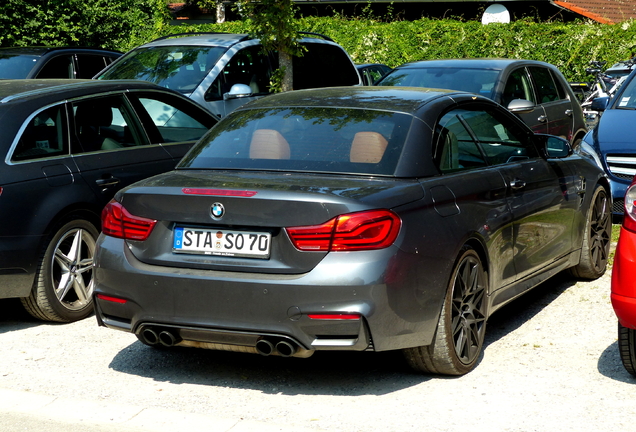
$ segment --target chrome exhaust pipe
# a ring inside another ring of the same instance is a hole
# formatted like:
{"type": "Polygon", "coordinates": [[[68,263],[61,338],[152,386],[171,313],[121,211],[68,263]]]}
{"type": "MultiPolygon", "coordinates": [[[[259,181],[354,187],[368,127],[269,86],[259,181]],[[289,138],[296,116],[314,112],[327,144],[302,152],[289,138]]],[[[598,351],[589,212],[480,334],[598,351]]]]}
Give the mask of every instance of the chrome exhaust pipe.
{"type": "Polygon", "coordinates": [[[296,348],[297,349],[295,345],[286,341],[279,341],[275,346],[277,351],[280,356],[285,357],[289,357],[293,356],[296,352],[296,348]]]}
{"type": "Polygon", "coordinates": [[[146,344],[151,345],[155,345],[160,342],[159,341],[159,337],[155,331],[151,328],[145,328],[141,333],[141,337],[146,344]]]}
{"type": "Polygon", "coordinates": [[[258,353],[264,356],[268,356],[272,354],[274,351],[274,345],[269,341],[265,339],[261,339],[256,342],[256,346],[255,347],[258,353]]]}
{"type": "Polygon", "coordinates": [[[158,339],[161,344],[162,345],[166,347],[171,347],[175,345],[180,342],[180,339],[171,332],[164,330],[159,333],[158,339]]]}

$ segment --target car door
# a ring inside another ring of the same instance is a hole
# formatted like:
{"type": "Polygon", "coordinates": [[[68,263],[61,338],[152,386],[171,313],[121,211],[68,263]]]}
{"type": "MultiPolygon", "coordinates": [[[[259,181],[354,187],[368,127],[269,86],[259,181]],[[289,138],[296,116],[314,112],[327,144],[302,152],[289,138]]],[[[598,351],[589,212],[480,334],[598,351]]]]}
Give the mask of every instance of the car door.
{"type": "Polygon", "coordinates": [[[529,276],[568,254],[572,249],[572,233],[571,229],[575,212],[578,207],[578,200],[573,191],[566,187],[570,174],[562,162],[546,160],[534,144],[534,136],[527,133],[506,113],[494,110],[465,118],[466,123],[473,132],[490,165],[497,166],[508,190],[507,197],[513,221],[514,263],[518,280],[529,276]]]}
{"type": "Polygon", "coordinates": [[[542,106],[546,117],[546,133],[553,135],[559,136],[570,141],[572,137],[572,133],[574,126],[572,101],[568,99],[567,94],[560,83],[553,75],[549,69],[541,66],[530,66],[528,69],[532,79],[537,97],[538,104],[542,106]]]}
{"type": "Polygon", "coordinates": [[[531,112],[515,113],[518,117],[536,133],[548,133],[548,128],[547,117],[543,105],[539,104],[530,75],[525,67],[521,67],[513,70],[508,75],[503,77],[504,82],[502,95],[495,100],[506,108],[511,101],[518,99],[522,99],[527,100],[535,104],[535,108],[531,112]]]}
{"type": "Polygon", "coordinates": [[[151,143],[132,108],[123,94],[84,98],[70,103],[69,108],[72,129],[71,144],[72,154],[83,179],[92,189],[101,202],[106,203],[117,190],[141,179],[173,169],[175,165],[175,159],[158,143],[151,143]]]}
{"type": "Polygon", "coordinates": [[[219,121],[208,111],[188,99],[165,93],[155,92],[129,92],[127,96],[139,118],[142,124],[150,143],[160,145],[173,158],[175,165],[206,132],[219,121]]]}
{"type": "Polygon", "coordinates": [[[478,231],[488,246],[489,276],[493,289],[513,283],[516,279],[516,270],[514,264],[514,245],[512,217],[507,196],[507,186],[499,171],[499,167],[489,163],[474,132],[465,120],[484,112],[481,106],[468,107],[463,105],[448,112],[439,120],[434,140],[433,158],[442,176],[434,180],[427,178],[425,183],[435,211],[442,219],[436,223],[436,229],[442,238],[452,238],[457,231],[466,229],[478,231]]]}
{"type": "MultiPolygon", "coordinates": [[[[94,199],[91,189],[79,179],[77,168],[70,155],[67,128],[66,106],[63,102],[33,112],[26,118],[5,158],[0,174],[2,186],[0,190],[4,207],[0,214],[0,239],[2,246],[0,257],[3,269],[15,269],[14,282],[1,288],[3,296],[25,297],[29,295],[42,239],[55,216],[78,202],[92,203],[94,199]]],[[[13,119],[21,122],[24,117],[13,119]]]]}

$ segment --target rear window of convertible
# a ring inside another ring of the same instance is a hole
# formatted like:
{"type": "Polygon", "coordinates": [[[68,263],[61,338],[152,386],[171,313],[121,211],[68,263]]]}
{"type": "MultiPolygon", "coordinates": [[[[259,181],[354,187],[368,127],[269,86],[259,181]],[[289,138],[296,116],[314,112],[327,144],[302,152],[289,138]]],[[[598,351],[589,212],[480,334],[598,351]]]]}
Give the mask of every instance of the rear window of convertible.
{"type": "Polygon", "coordinates": [[[373,110],[314,107],[259,109],[236,111],[224,119],[205,136],[180,163],[178,169],[243,169],[386,175],[394,175],[413,116],[405,114],[373,110]]]}

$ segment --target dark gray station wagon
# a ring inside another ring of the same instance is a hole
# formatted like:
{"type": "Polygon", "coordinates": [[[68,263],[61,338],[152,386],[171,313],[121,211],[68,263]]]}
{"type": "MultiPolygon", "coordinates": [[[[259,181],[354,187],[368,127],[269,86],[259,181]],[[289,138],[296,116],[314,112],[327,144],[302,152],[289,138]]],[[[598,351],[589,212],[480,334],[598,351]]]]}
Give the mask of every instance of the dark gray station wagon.
{"type": "Polygon", "coordinates": [[[218,121],[213,115],[183,96],[152,84],[139,81],[0,80],[0,152],[2,159],[0,170],[0,298],[18,297],[34,317],[54,321],[75,321],[92,313],[93,261],[96,240],[100,229],[100,212],[117,190],[134,182],[172,169],[189,148],[218,121]]]}
{"type": "Polygon", "coordinates": [[[401,349],[415,370],[460,375],[471,370],[479,360],[488,317],[499,308],[556,273],[569,268],[577,277],[594,278],[604,274],[609,250],[609,185],[601,169],[589,158],[571,153],[568,141],[555,136],[537,135],[508,111],[488,98],[465,92],[378,87],[345,87],[284,93],[255,101],[228,115],[191,149],[174,171],[147,179],[120,191],[104,209],[95,262],[95,294],[98,323],[107,327],[134,333],[143,343],[157,347],[173,345],[303,357],[322,350],[380,351],[401,349]]]}

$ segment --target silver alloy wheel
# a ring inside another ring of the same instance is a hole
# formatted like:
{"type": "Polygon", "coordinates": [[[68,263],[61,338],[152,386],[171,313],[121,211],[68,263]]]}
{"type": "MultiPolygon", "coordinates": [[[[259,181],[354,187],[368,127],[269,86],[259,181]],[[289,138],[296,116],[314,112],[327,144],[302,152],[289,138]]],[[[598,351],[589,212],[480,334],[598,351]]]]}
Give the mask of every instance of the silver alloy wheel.
{"type": "Polygon", "coordinates": [[[93,236],[82,228],[74,228],[65,233],[56,244],[54,257],[51,267],[51,277],[55,294],[64,307],[70,310],[78,310],[83,308],[92,301],[93,282],[92,278],[93,272],[92,268],[96,244],[93,236]]]}

